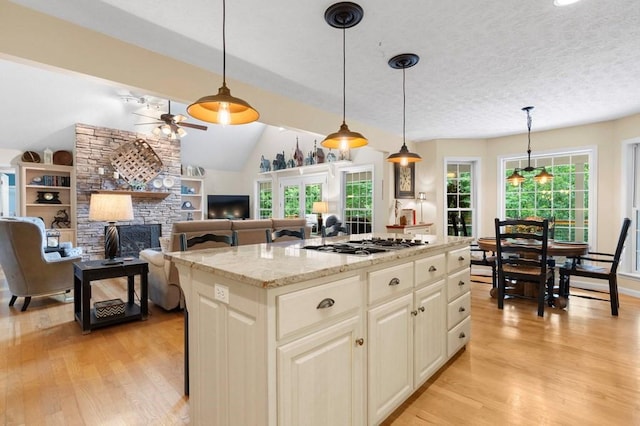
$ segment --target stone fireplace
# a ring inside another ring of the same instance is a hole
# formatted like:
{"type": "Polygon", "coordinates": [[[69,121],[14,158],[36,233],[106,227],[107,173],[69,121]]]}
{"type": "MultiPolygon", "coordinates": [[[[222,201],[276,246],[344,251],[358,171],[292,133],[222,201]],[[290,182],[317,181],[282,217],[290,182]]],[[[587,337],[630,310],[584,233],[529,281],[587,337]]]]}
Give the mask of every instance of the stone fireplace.
{"type": "MultiPolygon", "coordinates": [[[[145,197],[144,193],[131,192],[134,214],[133,221],[116,223],[119,229],[127,229],[126,224],[135,228],[138,224],[153,229],[161,228],[157,231],[151,231],[151,236],[145,236],[143,243],[138,235],[129,241],[126,230],[120,234],[121,246],[125,251],[120,255],[137,257],[141,245],[159,246],[157,238],[162,235],[169,235],[174,221],[181,220],[180,172],[181,168],[180,140],[170,140],[149,135],[76,123],[76,134],[75,157],[77,197],[77,246],[82,247],[84,260],[104,259],[104,230],[105,222],[88,221],[89,204],[91,193],[98,190],[103,190],[108,185],[111,189],[127,190],[124,182],[113,179],[113,169],[110,159],[114,152],[124,144],[140,138],[144,139],[162,160],[162,170],[158,176],[160,178],[171,177],[176,183],[170,188],[161,188],[167,193],[167,197],[145,197]]],[[[146,191],[158,191],[148,183],[146,191]]]]}

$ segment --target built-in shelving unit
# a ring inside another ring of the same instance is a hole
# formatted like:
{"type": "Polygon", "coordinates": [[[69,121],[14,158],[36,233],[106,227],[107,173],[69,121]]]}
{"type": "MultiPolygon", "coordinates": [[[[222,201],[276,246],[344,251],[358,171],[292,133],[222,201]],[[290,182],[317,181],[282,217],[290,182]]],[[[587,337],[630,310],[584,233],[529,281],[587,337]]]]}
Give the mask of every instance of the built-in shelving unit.
{"type": "Polygon", "coordinates": [[[19,162],[19,166],[20,212],[22,216],[38,217],[42,218],[47,229],[55,228],[60,231],[60,242],[71,242],[75,247],[77,226],[76,213],[76,187],[75,168],[71,166],[48,164],[19,162]],[[64,217],[65,213],[67,218],[68,222],[56,221],[56,217],[64,217]]]}
{"type": "Polygon", "coordinates": [[[264,172],[259,172],[258,175],[266,175],[288,173],[297,172],[302,174],[309,173],[317,172],[326,171],[332,166],[337,167],[342,167],[347,166],[352,164],[352,161],[346,160],[342,160],[340,161],[326,162],[317,164],[283,169],[264,172]]]}
{"type": "Polygon", "coordinates": [[[184,220],[203,220],[205,217],[204,213],[206,207],[206,203],[204,191],[203,179],[199,178],[182,176],[181,179],[181,199],[182,203],[181,208],[181,215],[184,220]]]}

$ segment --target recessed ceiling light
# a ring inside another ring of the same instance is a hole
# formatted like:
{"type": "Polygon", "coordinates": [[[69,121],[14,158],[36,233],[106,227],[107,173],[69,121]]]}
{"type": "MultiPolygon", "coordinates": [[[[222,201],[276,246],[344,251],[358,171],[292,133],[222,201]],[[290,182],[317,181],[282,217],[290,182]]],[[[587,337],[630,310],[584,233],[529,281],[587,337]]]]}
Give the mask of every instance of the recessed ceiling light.
{"type": "Polygon", "coordinates": [[[554,0],[554,5],[560,7],[569,5],[577,2],[581,0],[554,0]]]}

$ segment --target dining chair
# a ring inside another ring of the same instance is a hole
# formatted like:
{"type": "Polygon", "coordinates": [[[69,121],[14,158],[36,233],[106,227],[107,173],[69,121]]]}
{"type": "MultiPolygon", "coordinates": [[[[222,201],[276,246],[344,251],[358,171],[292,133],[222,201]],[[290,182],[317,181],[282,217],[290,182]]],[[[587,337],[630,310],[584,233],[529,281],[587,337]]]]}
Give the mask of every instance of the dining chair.
{"type": "MultiPolygon", "coordinates": [[[[500,220],[496,217],[495,222],[498,295],[498,308],[503,310],[505,297],[507,290],[507,283],[530,283],[536,286],[537,293],[536,297],[538,305],[538,316],[544,316],[545,295],[553,299],[553,277],[552,272],[547,263],[548,231],[548,220],[537,221],[533,220],[515,219],[500,220]]],[[[517,294],[511,291],[509,297],[529,297],[524,294],[517,294]]]]}
{"type": "MultiPolygon", "coordinates": [[[[611,253],[593,252],[589,251],[586,255],[568,258],[564,266],[559,269],[560,281],[560,296],[564,298],[565,305],[570,293],[570,280],[571,276],[577,276],[595,279],[602,279],[608,281],[609,289],[609,299],[611,307],[611,315],[618,316],[619,302],[617,279],[617,270],[621,257],[625,242],[632,219],[626,218],[623,221],[615,252],[611,253]]],[[[573,294],[572,296],[608,301],[607,299],[584,295],[579,295],[573,294]]]]}
{"type": "Polygon", "coordinates": [[[294,239],[300,239],[305,240],[305,230],[303,226],[299,230],[283,229],[278,230],[274,231],[266,230],[266,242],[269,243],[275,242],[277,240],[283,238],[287,240],[294,239]]]}
{"type": "MultiPolygon", "coordinates": [[[[229,246],[237,246],[237,232],[233,230],[231,234],[217,234],[209,233],[192,236],[188,238],[186,233],[180,233],[180,251],[188,251],[203,248],[211,248],[229,246]]],[[[184,362],[184,394],[189,396],[189,336],[188,329],[189,319],[188,310],[185,304],[184,315],[184,351],[185,355],[184,362]]]]}
{"type": "Polygon", "coordinates": [[[323,225],[321,228],[321,235],[323,238],[326,237],[331,237],[343,235],[349,235],[349,231],[346,227],[341,225],[339,226],[335,226],[328,228],[327,227],[323,225]]]}
{"type": "MultiPolygon", "coordinates": [[[[473,270],[473,265],[480,266],[486,266],[491,268],[492,288],[496,288],[497,271],[496,268],[496,257],[494,252],[488,252],[480,248],[475,241],[470,244],[470,270],[473,270]]],[[[463,214],[458,217],[456,213],[452,213],[450,217],[454,231],[454,235],[459,236],[460,232],[464,236],[468,236],[468,232],[463,214]]]]}

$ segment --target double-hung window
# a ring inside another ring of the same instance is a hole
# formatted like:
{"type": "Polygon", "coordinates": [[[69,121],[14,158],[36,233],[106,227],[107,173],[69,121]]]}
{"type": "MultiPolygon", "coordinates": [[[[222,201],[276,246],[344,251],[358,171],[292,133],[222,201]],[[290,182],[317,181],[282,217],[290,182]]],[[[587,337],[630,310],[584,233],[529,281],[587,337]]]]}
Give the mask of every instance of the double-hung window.
{"type": "Polygon", "coordinates": [[[533,179],[540,169],[529,172],[520,171],[526,179],[519,185],[512,185],[505,180],[515,169],[528,167],[528,160],[526,156],[518,158],[506,158],[502,160],[504,203],[503,216],[510,218],[541,217],[554,219],[554,240],[590,242],[590,227],[594,223],[589,219],[594,217],[592,209],[594,195],[591,185],[593,178],[593,159],[594,153],[592,149],[584,149],[538,156],[531,159],[531,167],[543,167],[554,176],[552,181],[542,184],[533,179]]]}

